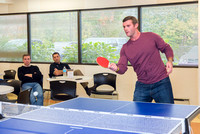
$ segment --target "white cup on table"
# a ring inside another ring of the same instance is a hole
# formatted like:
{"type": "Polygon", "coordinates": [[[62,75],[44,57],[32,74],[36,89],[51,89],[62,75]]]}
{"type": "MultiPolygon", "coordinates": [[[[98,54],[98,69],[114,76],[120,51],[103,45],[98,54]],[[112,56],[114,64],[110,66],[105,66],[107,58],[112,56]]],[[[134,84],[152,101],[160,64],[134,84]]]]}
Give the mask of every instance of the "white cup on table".
{"type": "Polygon", "coordinates": [[[73,69],[69,69],[68,68],[67,73],[68,78],[73,78],[74,74],[73,69]]]}

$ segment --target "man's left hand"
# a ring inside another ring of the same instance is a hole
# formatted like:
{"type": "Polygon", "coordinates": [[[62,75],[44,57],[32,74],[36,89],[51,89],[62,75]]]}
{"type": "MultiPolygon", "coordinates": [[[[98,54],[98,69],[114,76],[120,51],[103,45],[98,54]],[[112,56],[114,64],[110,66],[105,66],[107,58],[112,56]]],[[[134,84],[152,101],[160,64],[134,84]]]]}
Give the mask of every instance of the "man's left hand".
{"type": "Polygon", "coordinates": [[[173,68],[173,64],[172,61],[168,61],[166,64],[167,75],[170,75],[168,74],[172,73],[173,68]]]}

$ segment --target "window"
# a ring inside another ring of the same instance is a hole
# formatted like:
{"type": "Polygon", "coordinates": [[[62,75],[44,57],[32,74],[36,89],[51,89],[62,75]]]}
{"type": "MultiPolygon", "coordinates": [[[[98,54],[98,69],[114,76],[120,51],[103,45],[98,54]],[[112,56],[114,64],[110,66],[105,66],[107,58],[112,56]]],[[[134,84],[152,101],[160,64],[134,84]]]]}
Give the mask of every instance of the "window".
{"type": "MultiPolygon", "coordinates": [[[[174,52],[174,64],[176,65],[189,66],[197,66],[198,64],[198,48],[197,50],[198,42],[198,8],[197,4],[188,4],[186,5],[174,5],[166,6],[146,7],[142,8],[142,31],[144,32],[148,31],[154,32],[158,34],[169,44],[170,44],[174,52]]],[[[163,55],[162,59],[166,62],[166,58],[163,55]]]]}
{"type": "Polygon", "coordinates": [[[121,48],[123,44],[127,42],[127,38],[123,30],[122,21],[124,17],[130,15],[137,16],[137,8],[124,8],[122,9],[102,10],[83,11],[82,14],[82,63],[96,63],[96,58],[100,56],[106,57],[107,58],[112,62],[118,62],[119,57],[121,48]]]}
{"type": "Polygon", "coordinates": [[[22,61],[22,55],[25,53],[27,53],[27,16],[25,15],[3,15],[5,16],[0,16],[0,61],[22,61]]]}
{"type": "Polygon", "coordinates": [[[31,36],[32,42],[33,42],[31,46],[32,54],[32,61],[35,61],[40,62],[38,61],[47,62],[52,61],[52,56],[53,52],[59,52],[61,56],[61,61],[63,62],[67,62],[74,63],[78,62],[78,44],[77,21],[77,12],[68,12],[62,13],[64,12],[60,13],[53,13],[33,14],[31,16],[31,36]]]}
{"type": "MultiPolygon", "coordinates": [[[[140,28],[141,32],[153,32],[159,35],[169,44],[170,44],[174,52],[174,65],[181,66],[198,66],[198,4],[193,2],[189,3],[175,4],[166,5],[144,6],[124,8],[107,9],[89,10],[52,12],[30,13],[30,26],[31,44],[30,44],[32,60],[34,62],[52,62],[52,52],[60,52],[62,62],[75,63],[81,62],[82,63],[96,63],[96,58],[100,56],[106,57],[111,62],[117,63],[119,59],[122,46],[124,44],[128,41],[129,37],[127,37],[123,29],[122,20],[127,16],[135,16],[137,19],[140,14],[140,28]],[[80,13],[80,22],[78,22],[78,13],[80,13]],[[81,49],[81,54],[78,53],[79,46],[81,49]],[[78,37],[80,37],[80,44],[78,44],[78,37]],[[78,30],[82,32],[78,34],[78,30]],[[77,56],[81,56],[79,60],[77,56]],[[140,12],[137,11],[141,8],[140,12]]],[[[27,33],[27,14],[16,14],[14,15],[0,15],[0,61],[14,61],[21,62],[22,55],[28,52],[27,33]]],[[[166,64],[167,60],[164,54],[161,54],[162,59],[166,64]]]]}

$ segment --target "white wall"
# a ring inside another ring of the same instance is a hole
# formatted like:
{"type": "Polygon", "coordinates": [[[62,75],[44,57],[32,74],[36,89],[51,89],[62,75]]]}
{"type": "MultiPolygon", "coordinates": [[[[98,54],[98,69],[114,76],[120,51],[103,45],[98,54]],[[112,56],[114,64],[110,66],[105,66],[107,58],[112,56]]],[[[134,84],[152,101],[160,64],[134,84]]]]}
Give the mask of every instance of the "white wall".
{"type": "MultiPolygon", "coordinates": [[[[172,84],[175,99],[176,98],[183,98],[190,99],[190,104],[194,105],[198,105],[198,73],[198,69],[184,68],[174,68],[173,72],[170,76],[172,84]]],[[[117,75],[117,88],[119,95],[119,100],[123,100],[132,101],[133,97],[133,92],[135,87],[135,83],[137,79],[137,78],[132,68],[133,67],[129,67],[127,72],[123,75],[117,75]]],[[[114,72],[96,65],[69,65],[74,69],[80,69],[84,74],[85,75],[89,76],[93,76],[93,74],[101,72],[109,72],[114,73],[114,72]]],[[[41,71],[44,76],[44,86],[45,88],[49,88],[49,83],[46,79],[48,78],[49,68],[49,64],[37,64],[39,67],[41,71]]],[[[15,70],[23,64],[21,63],[0,63],[0,70],[11,69],[15,69],[15,70]]],[[[78,92],[79,96],[85,97],[87,96],[85,93],[83,88],[79,85],[78,88],[78,92]]],[[[89,86],[93,86],[93,82],[89,82],[89,86]]],[[[1,74],[3,71],[0,72],[1,74]]]]}
{"type": "Polygon", "coordinates": [[[8,5],[2,4],[0,4],[0,13],[7,12],[8,12],[8,5]]]}
{"type": "Polygon", "coordinates": [[[198,1],[196,0],[13,0],[13,3],[8,5],[8,10],[0,10],[2,14],[3,13],[29,12],[46,11],[66,10],[81,9],[101,8],[110,7],[131,6],[141,5],[154,4],[173,3],[177,2],[194,1],[198,1]]]}

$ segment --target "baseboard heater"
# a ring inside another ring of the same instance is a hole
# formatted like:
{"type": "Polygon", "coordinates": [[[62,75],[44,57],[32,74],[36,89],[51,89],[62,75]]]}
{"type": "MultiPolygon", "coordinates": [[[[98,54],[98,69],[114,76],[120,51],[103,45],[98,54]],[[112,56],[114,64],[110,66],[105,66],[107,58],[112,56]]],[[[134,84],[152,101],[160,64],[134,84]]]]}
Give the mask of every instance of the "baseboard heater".
{"type": "Polygon", "coordinates": [[[174,98],[174,101],[188,101],[189,103],[189,99],[178,98],[174,98]]]}

